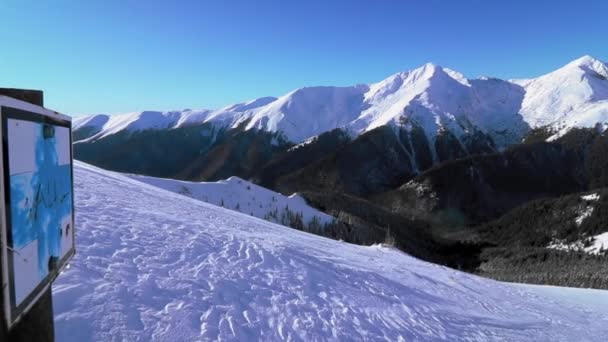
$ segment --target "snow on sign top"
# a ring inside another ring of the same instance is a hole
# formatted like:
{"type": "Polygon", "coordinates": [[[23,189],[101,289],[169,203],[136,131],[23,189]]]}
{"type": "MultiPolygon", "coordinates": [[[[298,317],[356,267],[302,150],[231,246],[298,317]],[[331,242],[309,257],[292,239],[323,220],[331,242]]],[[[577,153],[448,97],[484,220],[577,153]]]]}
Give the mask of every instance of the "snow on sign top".
{"type": "Polygon", "coordinates": [[[0,95],[1,138],[2,142],[2,192],[0,192],[2,210],[0,234],[1,238],[0,261],[2,272],[2,294],[0,301],[4,320],[9,328],[34,304],[74,254],[74,233],[71,128],[71,118],[34,105],[0,95]]]}

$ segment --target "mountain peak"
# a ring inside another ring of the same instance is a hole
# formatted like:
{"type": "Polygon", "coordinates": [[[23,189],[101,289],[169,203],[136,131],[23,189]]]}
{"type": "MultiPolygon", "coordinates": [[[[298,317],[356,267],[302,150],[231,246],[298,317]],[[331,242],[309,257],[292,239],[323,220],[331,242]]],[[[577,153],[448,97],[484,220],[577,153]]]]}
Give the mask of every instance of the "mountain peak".
{"type": "Polygon", "coordinates": [[[524,84],[526,95],[522,104],[521,113],[531,127],[537,127],[551,125],[555,127],[565,126],[567,130],[572,127],[593,127],[597,121],[604,122],[606,118],[606,112],[608,96],[608,66],[603,62],[588,55],[585,55],[567,64],[561,68],[524,84]]]}
{"type": "Polygon", "coordinates": [[[567,65],[572,66],[588,66],[599,63],[603,64],[603,62],[589,55],[583,55],[583,56],[574,60],[567,65]]]}
{"type": "Polygon", "coordinates": [[[581,57],[572,61],[559,70],[564,70],[581,69],[586,71],[590,71],[601,74],[604,74],[608,72],[608,66],[604,62],[589,55],[585,55],[581,57]]]}
{"type": "Polygon", "coordinates": [[[427,75],[427,78],[431,77],[437,73],[438,71],[442,71],[443,69],[442,67],[436,64],[429,62],[428,62],[417,68],[404,72],[398,74],[406,77],[410,75],[427,75]]]}
{"type": "Polygon", "coordinates": [[[453,70],[441,66],[432,62],[428,62],[417,68],[397,73],[376,84],[387,83],[393,83],[398,82],[400,87],[404,83],[411,83],[412,81],[423,80],[436,80],[446,76],[455,80],[463,84],[468,84],[466,77],[462,74],[453,70]]]}
{"type": "MultiPolygon", "coordinates": [[[[102,132],[94,138],[99,139],[125,129],[132,130],[164,129],[207,123],[228,128],[236,128],[247,121],[246,128],[280,133],[282,137],[294,143],[298,143],[332,129],[345,127],[349,130],[358,134],[392,122],[399,122],[406,109],[418,108],[420,120],[428,123],[428,127],[442,126],[437,118],[445,116],[444,122],[452,122],[456,116],[476,116],[471,122],[490,131],[501,131],[505,125],[505,114],[518,113],[530,127],[538,127],[562,122],[566,118],[572,117],[572,126],[593,126],[596,119],[605,123],[608,104],[608,65],[592,56],[585,55],[556,70],[533,79],[504,82],[488,82],[488,77],[470,81],[463,74],[431,62],[425,63],[414,69],[396,73],[376,83],[346,87],[321,86],[298,88],[279,98],[265,97],[233,105],[217,110],[209,110],[170,112],[141,112],[109,117],[105,116],[75,120],[75,128],[90,127],[89,132],[96,131],[102,132]],[[583,109],[590,110],[588,104],[600,101],[599,107],[593,107],[593,119],[580,119],[583,109]],[[488,116],[495,117],[490,125],[485,125],[490,121],[484,121],[488,116]]],[[[520,125],[519,120],[513,125],[520,125]]]]}
{"type": "Polygon", "coordinates": [[[430,70],[442,69],[442,67],[436,64],[431,62],[426,62],[421,68],[425,69],[430,70]]]}

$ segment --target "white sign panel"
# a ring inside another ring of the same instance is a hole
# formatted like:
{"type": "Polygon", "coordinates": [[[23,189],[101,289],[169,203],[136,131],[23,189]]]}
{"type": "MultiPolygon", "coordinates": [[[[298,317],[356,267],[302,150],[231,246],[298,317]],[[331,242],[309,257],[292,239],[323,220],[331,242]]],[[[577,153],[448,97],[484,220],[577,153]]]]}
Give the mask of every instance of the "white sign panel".
{"type": "Polygon", "coordinates": [[[60,117],[6,107],[0,107],[2,118],[4,189],[4,199],[5,211],[3,238],[6,242],[7,249],[4,253],[3,267],[6,269],[3,282],[6,282],[5,306],[9,319],[9,326],[35,302],[41,293],[55,278],[74,253],[73,189],[71,139],[71,122],[60,117]]]}

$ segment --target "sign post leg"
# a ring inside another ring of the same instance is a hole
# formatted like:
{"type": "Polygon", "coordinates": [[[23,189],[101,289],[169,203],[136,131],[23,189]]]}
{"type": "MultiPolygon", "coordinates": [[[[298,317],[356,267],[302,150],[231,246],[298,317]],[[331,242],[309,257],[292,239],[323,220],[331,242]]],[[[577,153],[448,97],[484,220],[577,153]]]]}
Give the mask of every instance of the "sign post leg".
{"type": "Polygon", "coordinates": [[[14,342],[27,342],[31,341],[54,342],[54,324],[52,298],[52,290],[50,286],[35,305],[32,308],[12,329],[9,334],[7,341],[14,342]]]}

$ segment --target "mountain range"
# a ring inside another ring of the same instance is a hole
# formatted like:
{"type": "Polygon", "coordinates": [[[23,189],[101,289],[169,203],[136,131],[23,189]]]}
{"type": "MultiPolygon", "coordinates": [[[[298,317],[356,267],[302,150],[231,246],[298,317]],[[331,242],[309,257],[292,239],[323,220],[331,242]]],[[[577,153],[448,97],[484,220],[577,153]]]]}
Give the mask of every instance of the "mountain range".
{"type": "Polygon", "coordinates": [[[337,128],[343,129],[354,137],[384,125],[406,128],[409,132],[416,127],[422,128],[429,141],[435,140],[437,135],[447,131],[460,139],[476,132],[487,134],[498,148],[518,142],[529,129],[547,126],[555,130],[563,131],[573,127],[591,127],[598,123],[608,126],[608,65],[589,56],[584,56],[555,71],[537,78],[522,80],[503,80],[485,77],[470,79],[455,71],[429,63],[413,70],[395,74],[377,83],[347,87],[309,87],[297,89],[279,98],[265,97],[215,110],[189,110],[162,112],[148,111],[115,115],[95,115],[76,118],[74,125],[75,130],[89,129],[88,141],[99,140],[122,131],[139,131],[149,129],[171,129],[212,122],[217,128],[234,128],[254,129],[275,133],[286,141],[297,144],[337,128]]]}
{"type": "MultiPolygon", "coordinates": [[[[347,87],[308,87],[295,90],[279,98],[267,97],[214,110],[149,111],[116,115],[97,115],[75,118],[74,123],[74,152],[77,159],[114,171],[197,182],[213,182],[235,177],[286,195],[297,192],[313,207],[337,219],[325,235],[351,242],[368,244],[394,239],[396,247],[423,259],[501,279],[547,282],[532,266],[524,276],[519,265],[539,260],[576,271],[595,270],[552,279],[548,283],[563,285],[608,287],[608,270],[598,271],[597,265],[605,263],[602,255],[589,255],[568,249],[549,249],[549,244],[558,241],[565,245],[575,245],[608,231],[596,225],[608,225],[605,213],[599,209],[590,214],[594,227],[575,225],[573,221],[547,235],[544,231],[518,245],[507,239],[497,239],[494,233],[503,227],[506,232],[520,235],[521,225],[507,218],[516,210],[538,217],[533,222],[551,222],[552,210],[536,212],[535,201],[571,196],[573,205],[583,193],[608,187],[608,65],[589,56],[583,56],[548,74],[525,80],[504,80],[487,77],[469,79],[455,71],[429,63],[413,70],[395,74],[377,83],[347,87]],[[517,259],[515,250],[527,253],[527,260],[517,259]]],[[[549,201],[544,208],[559,210],[561,201],[549,201]]],[[[189,188],[203,187],[193,183],[189,188]]]]}
{"type": "MultiPolygon", "coordinates": [[[[398,73],[376,83],[349,87],[310,87],[297,89],[279,98],[267,97],[233,105],[217,110],[148,111],[115,115],[96,115],[76,118],[74,124],[77,157],[111,169],[149,173],[146,166],[140,163],[139,168],[126,167],[124,160],[140,154],[142,149],[152,149],[142,139],[172,130],[174,134],[182,135],[194,131],[198,135],[183,144],[197,146],[197,150],[170,162],[181,165],[174,170],[170,168],[153,175],[195,180],[218,180],[234,175],[251,178],[254,172],[281,152],[292,152],[305,145],[317,142],[323,134],[333,134],[339,142],[352,141],[366,134],[385,136],[392,133],[393,147],[388,153],[397,155],[404,172],[412,176],[438,163],[471,154],[498,151],[520,142],[530,130],[542,128],[550,131],[553,139],[576,127],[596,127],[604,131],[608,126],[608,67],[602,62],[589,56],[584,56],[551,73],[532,79],[511,81],[485,77],[469,80],[460,73],[430,63],[410,71],[398,73]],[[127,140],[142,147],[133,152],[115,150],[118,140],[122,146],[127,140]],[[223,166],[210,168],[208,164],[216,164],[219,159],[238,159],[237,165],[223,162],[223,166]],[[203,157],[215,153],[212,163],[203,157]]],[[[158,163],[154,158],[146,157],[144,163],[158,163]]]]}

